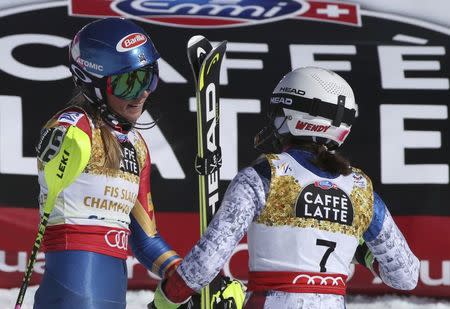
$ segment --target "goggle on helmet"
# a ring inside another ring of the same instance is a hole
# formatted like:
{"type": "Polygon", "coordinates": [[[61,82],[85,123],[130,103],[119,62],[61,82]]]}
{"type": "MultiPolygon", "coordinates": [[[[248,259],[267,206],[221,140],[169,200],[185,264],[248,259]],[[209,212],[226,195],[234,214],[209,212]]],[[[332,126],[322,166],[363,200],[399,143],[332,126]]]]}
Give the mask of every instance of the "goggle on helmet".
{"type": "Polygon", "coordinates": [[[147,91],[151,93],[156,89],[158,82],[158,75],[159,75],[157,62],[127,73],[109,76],[106,81],[106,92],[122,99],[131,100],[141,97],[144,91],[147,91]]]}

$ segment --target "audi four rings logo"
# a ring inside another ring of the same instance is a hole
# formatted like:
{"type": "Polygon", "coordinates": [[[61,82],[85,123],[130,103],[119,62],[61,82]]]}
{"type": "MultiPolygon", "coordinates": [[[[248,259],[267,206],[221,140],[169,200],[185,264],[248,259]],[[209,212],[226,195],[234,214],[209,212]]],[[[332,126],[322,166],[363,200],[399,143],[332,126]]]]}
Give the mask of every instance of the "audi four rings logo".
{"type": "Polygon", "coordinates": [[[320,285],[328,285],[329,279],[331,284],[333,286],[339,285],[339,280],[344,286],[345,284],[345,280],[341,277],[336,277],[336,278],[329,276],[324,277],[322,276],[316,275],[312,276],[305,274],[301,274],[294,278],[293,282],[291,283],[295,284],[302,278],[306,278],[307,280],[307,284],[310,285],[310,284],[315,285],[320,283],[320,285]],[[316,279],[320,280],[318,281],[320,282],[316,282],[316,279]]]}
{"type": "Polygon", "coordinates": [[[128,240],[129,232],[124,230],[111,230],[106,233],[104,237],[105,241],[110,247],[125,250],[129,249],[128,248],[128,240]]]}

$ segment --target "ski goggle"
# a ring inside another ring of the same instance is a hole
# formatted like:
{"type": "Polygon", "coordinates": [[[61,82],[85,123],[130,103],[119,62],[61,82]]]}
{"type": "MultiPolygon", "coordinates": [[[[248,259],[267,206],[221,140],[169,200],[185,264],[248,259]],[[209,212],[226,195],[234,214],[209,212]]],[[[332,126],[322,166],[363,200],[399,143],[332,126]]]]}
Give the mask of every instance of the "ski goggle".
{"type": "Polygon", "coordinates": [[[107,92],[119,98],[127,100],[131,100],[139,98],[143,93],[145,91],[153,92],[156,88],[158,83],[159,77],[159,72],[157,63],[154,63],[131,72],[115,75],[108,77],[107,82],[107,92]]]}

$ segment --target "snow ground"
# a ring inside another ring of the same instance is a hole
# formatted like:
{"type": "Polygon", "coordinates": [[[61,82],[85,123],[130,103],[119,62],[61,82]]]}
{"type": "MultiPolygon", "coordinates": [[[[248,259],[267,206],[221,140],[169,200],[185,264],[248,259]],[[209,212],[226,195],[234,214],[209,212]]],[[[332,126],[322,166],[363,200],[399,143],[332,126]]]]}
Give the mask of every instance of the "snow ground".
{"type": "MultiPolygon", "coordinates": [[[[450,300],[440,300],[429,298],[425,298],[401,296],[389,296],[371,297],[358,295],[356,296],[349,296],[348,299],[347,309],[450,309],[450,300]]],[[[139,291],[129,291],[127,294],[127,309],[142,309],[146,308],[147,303],[151,301],[153,297],[153,292],[148,290],[141,290],[139,291]]],[[[9,309],[13,309],[14,307],[19,289],[15,288],[16,289],[0,289],[0,308],[9,309]]],[[[33,286],[28,288],[22,309],[32,309],[33,296],[38,286],[33,286]]]]}

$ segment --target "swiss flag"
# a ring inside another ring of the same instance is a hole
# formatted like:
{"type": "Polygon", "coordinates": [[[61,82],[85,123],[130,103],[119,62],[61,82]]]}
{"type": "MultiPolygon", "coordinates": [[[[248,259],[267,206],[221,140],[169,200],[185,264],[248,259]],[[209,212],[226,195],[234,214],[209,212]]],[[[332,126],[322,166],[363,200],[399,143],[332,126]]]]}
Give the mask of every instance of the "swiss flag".
{"type": "Polygon", "coordinates": [[[297,18],[304,19],[310,19],[322,21],[326,21],[335,23],[339,23],[357,26],[361,26],[361,19],[360,17],[359,4],[345,3],[334,1],[308,1],[309,5],[309,9],[303,13],[297,16],[297,18]]]}

